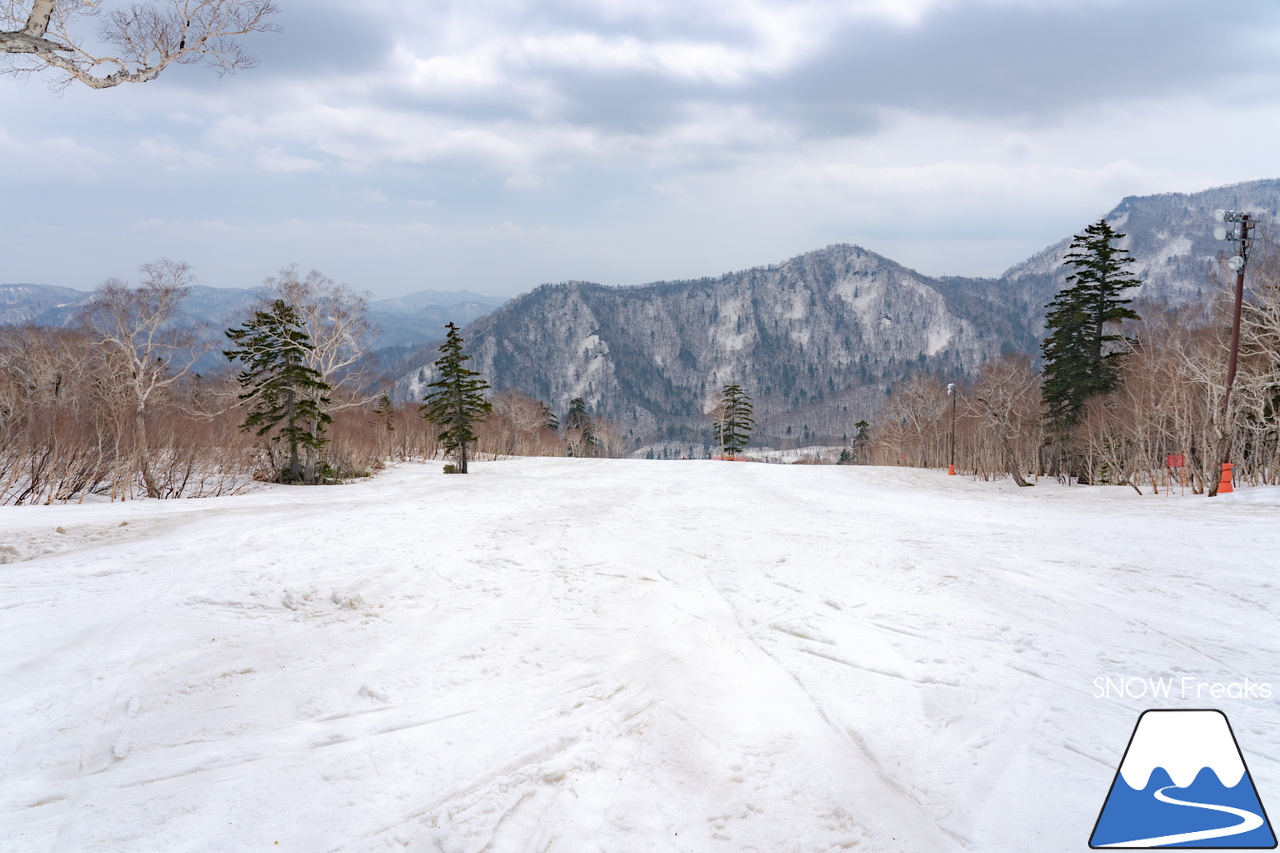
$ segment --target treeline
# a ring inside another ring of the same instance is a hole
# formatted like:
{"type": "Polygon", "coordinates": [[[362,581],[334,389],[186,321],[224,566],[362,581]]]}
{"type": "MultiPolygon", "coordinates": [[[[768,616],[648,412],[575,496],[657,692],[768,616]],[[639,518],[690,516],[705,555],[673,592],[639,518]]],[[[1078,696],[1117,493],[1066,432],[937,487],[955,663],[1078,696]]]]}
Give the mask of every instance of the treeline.
{"type": "MultiPolygon", "coordinates": [[[[1110,352],[1115,373],[1110,389],[1089,395],[1066,423],[1051,418],[1044,393],[1045,372],[1028,356],[1005,356],[982,366],[973,382],[960,385],[955,402],[954,454],[957,470],[983,478],[1010,476],[1032,480],[1047,476],[1084,483],[1129,485],[1140,491],[1164,490],[1167,479],[1177,485],[1185,474],[1188,489],[1198,494],[1215,490],[1225,449],[1230,451],[1236,484],[1280,484],[1280,264],[1274,251],[1253,258],[1248,268],[1249,289],[1242,310],[1239,362],[1227,414],[1223,411],[1234,296],[1224,273],[1220,296],[1211,306],[1171,310],[1148,302],[1133,304],[1139,317],[1116,325],[1110,352]],[[1185,468],[1169,471],[1170,457],[1180,457],[1185,468]]],[[[943,379],[919,374],[897,388],[875,417],[856,455],[856,462],[944,468],[950,463],[953,407],[943,379]]]]}
{"type": "MultiPolygon", "coordinates": [[[[277,387],[273,409],[231,364],[197,372],[196,365],[227,361],[220,352],[240,347],[221,330],[201,330],[179,323],[179,308],[194,277],[186,264],[164,261],[143,266],[143,282],[136,288],[112,279],[98,289],[72,328],[0,327],[0,505],[81,501],[91,496],[111,499],[201,497],[239,492],[255,481],[285,481],[290,470],[288,427],[301,436],[311,482],[337,482],[369,474],[391,461],[440,459],[443,450],[436,427],[422,418],[417,404],[394,404],[371,370],[368,346],[373,330],[365,316],[365,298],[315,272],[302,277],[293,266],[266,282],[271,295],[258,313],[269,314],[274,300],[287,305],[306,346],[296,349],[317,385],[299,388],[292,399],[287,385],[277,387]],[[308,392],[322,408],[323,420],[298,404],[308,392]]],[[[591,416],[580,402],[561,425],[547,404],[515,392],[491,394],[491,413],[474,428],[479,456],[520,455],[614,456],[624,453],[624,440],[610,424],[591,416]]],[[[255,383],[287,371],[254,374],[255,383]]]]}

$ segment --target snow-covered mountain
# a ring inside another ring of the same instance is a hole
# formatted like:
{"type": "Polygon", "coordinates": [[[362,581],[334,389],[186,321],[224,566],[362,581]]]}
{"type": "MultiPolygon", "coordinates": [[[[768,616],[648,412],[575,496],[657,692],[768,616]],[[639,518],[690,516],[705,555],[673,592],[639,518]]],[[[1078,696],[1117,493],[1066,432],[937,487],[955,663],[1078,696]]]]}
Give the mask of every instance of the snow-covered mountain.
{"type": "MultiPolygon", "coordinates": [[[[727,274],[720,278],[616,288],[581,282],[544,285],[473,324],[466,333],[477,366],[497,387],[523,390],[563,408],[572,397],[582,396],[591,408],[622,424],[635,437],[680,437],[686,429],[702,429],[704,403],[723,383],[738,382],[751,389],[762,434],[785,435],[838,434],[873,410],[891,383],[922,367],[958,374],[968,372],[1000,348],[1026,348],[1031,339],[1006,322],[987,282],[958,279],[937,282],[860,247],[836,244],[775,266],[727,274]]],[[[403,381],[404,396],[418,397],[431,375],[426,366],[403,381]]]]}
{"type": "MultiPolygon", "coordinates": [[[[1266,223],[1274,222],[1280,210],[1280,179],[1247,182],[1190,194],[1174,193],[1126,198],[1103,218],[1127,237],[1119,244],[1131,252],[1137,277],[1144,281],[1140,297],[1176,307],[1212,299],[1218,286],[1215,274],[1220,258],[1231,245],[1213,239],[1213,212],[1217,209],[1236,209],[1250,213],[1263,224],[1258,236],[1265,237],[1266,223]]],[[[1000,279],[1018,296],[1025,315],[1021,320],[1032,323],[1037,332],[1042,326],[1044,306],[1066,282],[1062,261],[1071,241],[1069,236],[1006,271],[1000,279]]]]}
{"type": "Polygon", "coordinates": [[[88,293],[70,288],[35,284],[0,284],[0,325],[65,325],[74,312],[88,297],[88,293]]]}
{"type": "MultiPolygon", "coordinates": [[[[759,439],[830,440],[853,434],[853,423],[872,414],[897,381],[920,369],[948,377],[962,377],[997,352],[1037,352],[1046,304],[1064,283],[1062,259],[1072,238],[1067,237],[994,279],[930,278],[855,245],[833,245],[774,266],[731,273],[716,278],[616,288],[582,282],[544,285],[474,323],[464,333],[477,365],[497,388],[519,390],[546,400],[563,413],[571,397],[582,396],[594,410],[621,424],[636,440],[685,439],[706,430],[703,408],[711,394],[725,382],[742,383],[755,398],[759,439]]],[[[1123,231],[1144,284],[1141,297],[1178,306],[1210,297],[1215,287],[1212,271],[1225,245],[1212,240],[1212,211],[1219,207],[1245,209],[1267,221],[1280,210],[1280,180],[1266,180],[1194,193],[1126,198],[1104,218],[1123,231]]],[[[399,392],[416,399],[432,377],[429,363],[400,379],[399,392]]]]}

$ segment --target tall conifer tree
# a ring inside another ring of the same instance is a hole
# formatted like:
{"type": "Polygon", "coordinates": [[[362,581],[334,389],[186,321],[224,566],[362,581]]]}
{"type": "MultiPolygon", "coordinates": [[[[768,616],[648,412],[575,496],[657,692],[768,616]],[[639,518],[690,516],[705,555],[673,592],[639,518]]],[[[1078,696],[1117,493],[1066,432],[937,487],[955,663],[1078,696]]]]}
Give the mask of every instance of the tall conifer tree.
{"type": "Polygon", "coordinates": [[[594,422],[587,410],[584,398],[575,396],[571,401],[563,423],[566,440],[567,456],[595,456],[598,445],[598,439],[594,432],[594,422]]]}
{"type": "Polygon", "coordinates": [[[456,325],[451,322],[446,326],[447,332],[446,341],[440,347],[441,356],[433,363],[439,378],[427,386],[431,389],[423,398],[422,416],[439,428],[438,436],[446,451],[457,453],[457,473],[468,473],[467,445],[476,442],[473,425],[481,422],[492,409],[491,403],[482,393],[490,387],[478,371],[469,370],[464,363],[472,357],[462,353],[463,340],[456,325]]]}
{"type": "Polygon", "coordinates": [[[263,436],[276,429],[272,442],[284,440],[289,447],[289,464],[279,475],[281,481],[312,484],[319,482],[317,459],[319,451],[326,442],[324,427],[333,420],[322,408],[330,402],[326,393],[330,390],[318,371],[306,365],[306,359],[313,345],[295,310],[283,300],[274,300],[267,310],[255,312],[253,318],[241,327],[227,330],[226,335],[238,348],[223,353],[230,361],[242,361],[246,366],[237,378],[244,391],[239,398],[250,403],[251,409],[241,428],[263,436]]]}
{"type": "Polygon", "coordinates": [[[753,407],[750,396],[738,384],[726,384],[723,388],[715,409],[713,428],[716,440],[720,445],[724,454],[732,458],[745,449],[755,423],[752,417],[753,407]]]}
{"type": "Polygon", "coordinates": [[[1126,319],[1140,319],[1129,306],[1131,301],[1120,294],[1143,283],[1127,269],[1132,262],[1128,251],[1112,244],[1125,236],[1116,232],[1104,219],[1074,237],[1063,264],[1072,268],[1068,283],[1047,306],[1046,335],[1042,345],[1044,360],[1043,398],[1051,422],[1059,433],[1068,430],[1075,424],[1084,405],[1091,397],[1113,391],[1119,380],[1119,369],[1126,352],[1114,344],[1127,340],[1122,334],[1108,332],[1108,328],[1126,319]]]}

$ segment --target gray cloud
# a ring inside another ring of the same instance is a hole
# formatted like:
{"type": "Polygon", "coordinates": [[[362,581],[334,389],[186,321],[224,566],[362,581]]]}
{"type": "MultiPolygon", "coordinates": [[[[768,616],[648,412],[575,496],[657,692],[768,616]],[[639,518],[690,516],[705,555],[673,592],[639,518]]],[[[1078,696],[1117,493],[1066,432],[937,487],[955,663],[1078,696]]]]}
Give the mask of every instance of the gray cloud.
{"type": "MultiPolygon", "coordinates": [[[[258,68],[246,73],[258,78],[257,85],[277,76],[305,78],[321,75],[355,75],[375,69],[384,63],[394,43],[394,21],[368,14],[359,4],[344,3],[339,0],[293,0],[282,5],[282,11],[274,20],[283,30],[278,33],[254,34],[245,44],[259,60],[258,68]]],[[[211,75],[203,74],[195,81],[196,75],[189,75],[191,83],[206,87],[210,85],[211,75]]]]}
{"type": "Polygon", "coordinates": [[[1179,0],[942,3],[912,23],[848,14],[848,4],[719,0],[493,0],[291,0],[280,20],[286,32],[254,37],[261,67],[224,79],[195,68],[173,68],[154,84],[50,97],[41,84],[0,80],[0,155],[21,205],[0,206],[0,280],[89,285],[165,254],[196,263],[207,283],[245,285],[292,259],[385,294],[436,285],[510,293],[548,279],[586,277],[624,284],[770,262],[833,241],[854,241],[933,273],[995,273],[1107,210],[1124,194],[1193,189],[1272,173],[1275,165],[1264,144],[1227,155],[1218,138],[1225,127],[1245,125],[1261,139],[1280,132],[1275,99],[1233,94],[1236,73],[1257,93],[1275,89],[1280,6],[1266,0],[1221,5],[1179,0]],[[909,219],[929,236],[904,238],[885,225],[909,219]]]}
{"type": "Polygon", "coordinates": [[[859,130],[841,120],[843,114],[859,115],[858,108],[885,107],[964,117],[1012,116],[1046,118],[1100,102],[1136,98],[1154,98],[1225,89],[1234,72],[1258,70],[1275,76],[1275,64],[1242,58],[1241,46],[1254,28],[1272,26],[1280,19],[1280,6],[1254,1],[1228,7],[1185,0],[1041,9],[1013,6],[952,7],[929,16],[917,27],[901,27],[884,24],[849,26],[836,34],[823,52],[810,58],[802,67],[765,85],[767,97],[781,112],[805,115],[811,125],[836,134],[859,130]]]}
{"type": "Polygon", "coordinates": [[[874,134],[885,108],[973,118],[1001,117],[1048,121],[1100,102],[1224,91],[1235,73],[1277,76],[1270,50],[1247,50],[1251,33],[1272,30],[1280,20],[1280,6],[1261,0],[1248,0],[1229,9],[1192,0],[1139,0],[1126,3],[1065,5],[957,4],[928,13],[914,26],[883,20],[833,17],[816,50],[773,68],[753,59],[768,51],[757,28],[745,21],[730,21],[698,4],[678,7],[661,16],[609,17],[598,7],[566,2],[533,4],[503,23],[494,37],[513,39],[513,49],[493,62],[499,79],[476,91],[443,89],[394,99],[396,105],[472,120],[541,120],[552,103],[552,118],[613,133],[649,135],[680,124],[700,105],[744,106],[812,135],[874,134]],[[639,50],[699,45],[737,57],[746,68],[725,69],[728,80],[697,74],[679,75],[657,63],[601,65],[568,52],[554,57],[522,55],[517,41],[585,34],[603,41],[624,38],[639,50]],[[531,100],[528,87],[537,86],[549,97],[531,100]]]}

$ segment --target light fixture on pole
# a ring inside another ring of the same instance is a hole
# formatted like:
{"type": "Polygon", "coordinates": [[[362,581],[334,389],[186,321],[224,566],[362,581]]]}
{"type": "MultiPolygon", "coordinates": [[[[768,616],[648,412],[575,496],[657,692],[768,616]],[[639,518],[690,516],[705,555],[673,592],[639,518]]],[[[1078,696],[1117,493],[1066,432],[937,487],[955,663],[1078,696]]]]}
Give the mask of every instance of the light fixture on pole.
{"type": "Polygon", "coordinates": [[[1209,496],[1233,492],[1233,465],[1230,460],[1231,454],[1231,427],[1228,421],[1230,397],[1237,367],[1244,284],[1244,275],[1252,242],[1251,232],[1255,225],[1249,214],[1236,210],[1215,210],[1215,220],[1223,224],[1214,228],[1214,239],[1232,241],[1237,251],[1227,262],[1227,266],[1236,273],[1235,302],[1225,390],[1222,406],[1222,452],[1220,480],[1216,488],[1210,489],[1209,496]]]}
{"type": "Polygon", "coordinates": [[[954,462],[955,436],[956,406],[956,402],[957,396],[955,392],[956,386],[954,382],[947,385],[947,392],[951,399],[952,404],[949,448],[949,466],[948,475],[955,475],[956,473],[954,462]]]}

